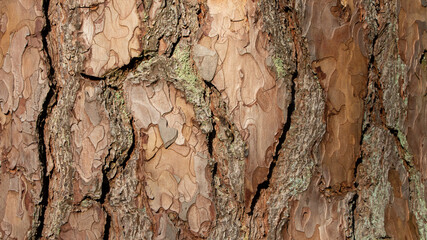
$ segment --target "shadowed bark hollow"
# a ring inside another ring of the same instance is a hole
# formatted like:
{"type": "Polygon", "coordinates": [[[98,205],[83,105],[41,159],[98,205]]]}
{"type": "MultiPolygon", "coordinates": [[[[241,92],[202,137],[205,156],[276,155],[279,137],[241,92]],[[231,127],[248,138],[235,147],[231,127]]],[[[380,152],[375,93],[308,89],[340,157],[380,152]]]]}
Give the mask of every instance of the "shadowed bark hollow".
{"type": "Polygon", "coordinates": [[[427,5],[424,0],[77,0],[0,0],[0,239],[404,239],[427,239],[427,5]]]}

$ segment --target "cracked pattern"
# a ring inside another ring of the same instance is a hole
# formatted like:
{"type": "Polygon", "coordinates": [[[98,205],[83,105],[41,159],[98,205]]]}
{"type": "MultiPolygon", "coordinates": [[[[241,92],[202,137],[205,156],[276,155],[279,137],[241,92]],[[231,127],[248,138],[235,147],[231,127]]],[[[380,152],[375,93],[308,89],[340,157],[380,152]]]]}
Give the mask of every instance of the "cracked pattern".
{"type": "Polygon", "coordinates": [[[415,224],[412,213],[408,214],[409,210],[409,197],[407,173],[403,166],[398,154],[394,139],[390,133],[383,129],[376,127],[372,127],[365,132],[362,146],[364,161],[358,167],[357,181],[359,182],[358,190],[359,197],[357,201],[355,213],[355,231],[354,235],[356,239],[364,238],[373,239],[384,238],[387,236],[393,236],[397,239],[401,238],[406,239],[418,239],[417,234],[413,231],[415,224]],[[386,224],[395,225],[399,225],[399,228],[406,231],[398,232],[386,224]],[[397,218],[384,218],[393,216],[397,218]]]}
{"type": "Polygon", "coordinates": [[[426,58],[426,1],[355,0],[79,0],[1,0],[0,8],[0,239],[358,239],[425,239],[427,235],[426,180],[426,58]]]}
{"type": "Polygon", "coordinates": [[[81,43],[86,52],[85,57],[85,68],[84,73],[94,76],[101,76],[108,70],[128,64],[131,58],[139,56],[142,51],[141,40],[143,33],[143,26],[140,17],[139,3],[135,0],[128,1],[120,0],[102,1],[98,2],[90,0],[88,1],[80,1],[75,7],[80,9],[79,14],[81,19],[79,23],[79,30],[82,34],[81,43]]]}
{"type": "Polygon", "coordinates": [[[100,99],[100,93],[102,90],[99,86],[85,82],[77,93],[76,100],[73,109],[73,113],[74,117],[71,122],[71,137],[73,153],[73,159],[76,159],[75,166],[78,176],[75,180],[74,193],[74,200],[77,204],[87,195],[98,199],[101,195],[101,184],[103,180],[102,166],[108,153],[107,149],[111,142],[111,138],[108,133],[110,132],[109,123],[106,111],[102,105],[100,99]]]}
{"type": "MultiPolygon", "coordinates": [[[[228,105],[228,113],[240,132],[244,141],[248,144],[248,154],[245,166],[245,201],[247,207],[251,201],[259,183],[265,181],[277,141],[280,135],[280,131],[284,123],[284,103],[278,103],[284,93],[282,88],[277,85],[273,74],[265,63],[269,54],[267,48],[267,36],[262,30],[262,21],[257,21],[256,4],[250,1],[208,1],[210,20],[210,29],[205,31],[203,36],[194,50],[196,56],[202,55],[200,48],[214,56],[218,55],[218,65],[212,83],[221,92],[221,96],[228,105]]],[[[205,70],[202,66],[202,76],[206,75],[205,70]]]]}
{"type": "Polygon", "coordinates": [[[42,111],[42,106],[48,91],[48,81],[47,77],[48,68],[46,56],[43,47],[41,31],[45,25],[45,21],[42,6],[42,1],[0,1],[0,8],[0,135],[0,149],[1,154],[0,163],[0,216],[0,238],[5,239],[11,238],[21,239],[33,237],[36,233],[36,229],[39,223],[39,214],[42,190],[42,167],[39,161],[37,120],[42,111]]]}
{"type": "Polygon", "coordinates": [[[144,187],[143,161],[139,161],[140,152],[137,148],[120,175],[116,177],[114,186],[112,186],[108,199],[107,211],[111,217],[111,224],[110,229],[105,228],[108,233],[103,233],[109,235],[110,239],[153,239],[152,221],[149,214],[150,213],[148,204],[146,202],[146,197],[144,187]]]}
{"type": "MultiPolygon", "coordinates": [[[[147,195],[151,209],[156,213],[161,210],[176,212],[181,220],[188,221],[189,228],[192,232],[204,235],[209,229],[214,216],[213,205],[211,199],[209,185],[206,176],[206,169],[208,152],[205,136],[195,123],[195,114],[192,106],[186,102],[183,93],[176,90],[174,86],[161,80],[155,83],[143,82],[139,84],[125,83],[124,90],[128,93],[126,101],[134,118],[136,130],[142,137],[142,147],[145,177],[147,195]]],[[[167,225],[162,224],[165,228],[167,225]]]]}

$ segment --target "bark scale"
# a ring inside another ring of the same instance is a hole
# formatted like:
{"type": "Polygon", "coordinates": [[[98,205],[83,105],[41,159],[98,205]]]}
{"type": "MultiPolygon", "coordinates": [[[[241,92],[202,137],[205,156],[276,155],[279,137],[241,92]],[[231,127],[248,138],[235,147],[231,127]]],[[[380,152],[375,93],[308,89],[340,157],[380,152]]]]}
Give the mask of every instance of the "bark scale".
{"type": "Polygon", "coordinates": [[[5,0],[0,3],[0,239],[323,239],[427,239],[427,94],[427,5],[426,1],[370,0],[173,0],[80,0],[5,0]]]}

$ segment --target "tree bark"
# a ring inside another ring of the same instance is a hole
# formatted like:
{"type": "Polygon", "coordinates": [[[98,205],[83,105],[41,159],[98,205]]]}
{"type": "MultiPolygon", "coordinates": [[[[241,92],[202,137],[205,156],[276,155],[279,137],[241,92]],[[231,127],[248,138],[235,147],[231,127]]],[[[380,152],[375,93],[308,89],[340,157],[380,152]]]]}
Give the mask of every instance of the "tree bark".
{"type": "Polygon", "coordinates": [[[389,239],[427,239],[427,2],[422,0],[148,0],[1,0],[0,8],[0,239],[389,239]]]}

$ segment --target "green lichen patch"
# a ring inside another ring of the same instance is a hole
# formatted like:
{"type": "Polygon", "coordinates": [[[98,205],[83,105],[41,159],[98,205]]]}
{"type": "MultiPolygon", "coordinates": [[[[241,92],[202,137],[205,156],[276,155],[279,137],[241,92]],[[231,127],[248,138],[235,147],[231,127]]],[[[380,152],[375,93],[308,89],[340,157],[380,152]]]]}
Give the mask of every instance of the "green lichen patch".
{"type": "Polygon", "coordinates": [[[204,87],[204,83],[198,75],[194,67],[190,52],[190,47],[183,44],[179,44],[174,51],[173,58],[176,63],[174,71],[175,72],[176,80],[174,83],[177,88],[185,92],[185,96],[187,101],[193,105],[197,121],[199,122],[201,130],[205,133],[211,132],[213,128],[211,120],[211,111],[209,107],[209,89],[204,87]]]}
{"type": "Polygon", "coordinates": [[[286,70],[284,68],[284,61],[282,59],[275,56],[275,57],[272,58],[275,69],[277,74],[277,78],[284,78],[286,75],[286,70]]]}
{"type": "Polygon", "coordinates": [[[200,125],[201,130],[205,133],[211,132],[213,128],[212,126],[211,111],[209,107],[210,89],[205,87],[204,83],[201,79],[196,70],[193,63],[190,52],[190,47],[184,43],[180,43],[176,47],[171,59],[165,56],[155,56],[146,60],[141,61],[134,71],[128,75],[126,79],[133,82],[142,82],[155,83],[156,81],[165,80],[174,84],[176,88],[183,92],[188,103],[192,104],[197,121],[200,125]]]}

